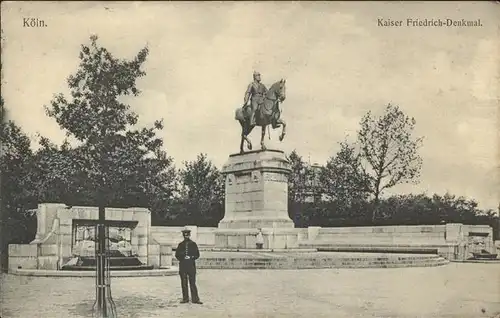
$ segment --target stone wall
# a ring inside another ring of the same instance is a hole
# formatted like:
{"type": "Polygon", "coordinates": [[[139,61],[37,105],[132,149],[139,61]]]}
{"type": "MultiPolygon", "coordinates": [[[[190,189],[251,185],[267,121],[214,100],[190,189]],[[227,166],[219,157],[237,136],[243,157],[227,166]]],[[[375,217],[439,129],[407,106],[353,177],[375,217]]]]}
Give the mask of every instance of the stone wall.
{"type": "Polygon", "coordinates": [[[34,269],[38,269],[38,256],[37,245],[19,244],[10,244],[8,252],[9,254],[9,271],[13,269],[21,268],[34,269]]]}
{"type": "MultiPolygon", "coordinates": [[[[44,203],[39,205],[37,212],[37,233],[34,240],[29,244],[9,246],[9,269],[20,267],[28,269],[48,269],[55,270],[60,269],[62,265],[73,256],[72,246],[73,242],[73,230],[75,222],[98,219],[98,208],[82,206],[67,207],[63,204],[44,203]]],[[[106,208],[106,219],[112,221],[132,221],[137,223],[132,232],[132,245],[138,255],[138,259],[145,264],[160,267],[160,244],[151,236],[151,218],[149,209],[132,207],[134,208],[106,208]]]]}
{"type": "Polygon", "coordinates": [[[366,243],[368,244],[373,243],[388,244],[386,243],[399,244],[424,243],[444,243],[445,237],[445,225],[435,225],[433,226],[387,226],[365,227],[350,227],[328,228],[318,228],[310,227],[308,240],[321,241],[327,241],[333,243],[357,243],[361,244],[366,243]]]}
{"type": "MultiPolygon", "coordinates": [[[[473,251],[484,249],[491,253],[496,253],[496,248],[492,238],[492,227],[484,225],[444,224],[446,225],[385,226],[367,227],[346,227],[330,228],[314,227],[289,229],[277,228],[263,228],[264,240],[264,248],[268,249],[299,248],[319,248],[348,251],[360,251],[381,250],[398,252],[411,251],[433,251],[450,260],[462,260],[471,257],[473,251]]],[[[192,232],[192,239],[202,247],[212,248],[219,247],[238,249],[254,248],[257,229],[223,229],[189,226],[192,232]],[[225,235],[219,236],[220,231],[225,235]]],[[[183,227],[159,227],[153,226],[151,230],[152,235],[159,244],[174,247],[182,240],[181,231],[183,227]]]]}
{"type": "Polygon", "coordinates": [[[387,226],[369,227],[347,227],[331,228],[309,227],[307,237],[300,241],[299,245],[303,247],[347,251],[376,250],[399,251],[436,251],[440,255],[450,260],[464,260],[472,257],[472,252],[477,252],[483,249],[490,253],[495,253],[492,228],[487,225],[446,224],[446,225],[387,226]]]}
{"type": "MultiPolygon", "coordinates": [[[[175,248],[183,239],[181,231],[186,227],[151,226],[151,234],[154,239],[161,245],[166,245],[175,248]]],[[[185,226],[191,230],[191,239],[196,241],[199,246],[206,246],[211,247],[215,245],[215,233],[218,229],[215,227],[207,227],[185,226]]]]}
{"type": "MultiPolygon", "coordinates": [[[[226,248],[255,248],[257,229],[221,229],[213,227],[207,227],[187,226],[191,231],[191,239],[197,243],[199,247],[213,248],[217,247],[226,248]],[[217,235],[222,233],[225,235],[217,235]]],[[[263,228],[264,248],[278,249],[297,248],[300,239],[307,236],[307,229],[281,228],[263,228]]],[[[181,230],[185,227],[152,226],[151,230],[152,236],[160,245],[166,245],[174,248],[183,240],[181,230]]]]}
{"type": "MultiPolygon", "coordinates": [[[[293,229],[269,228],[263,228],[263,232],[265,236],[266,245],[273,245],[269,240],[269,236],[279,234],[284,230],[289,235],[293,234],[294,238],[287,238],[290,246],[297,243],[314,242],[372,244],[372,243],[397,244],[441,244],[445,243],[446,225],[436,225],[434,226],[392,226],[370,227],[345,227],[333,228],[311,227],[302,229],[298,228],[293,229]]],[[[216,233],[221,231],[232,232],[233,236],[242,235],[256,235],[256,229],[244,229],[234,230],[204,227],[188,226],[191,230],[191,238],[201,246],[211,247],[215,246],[215,241],[216,233]]],[[[164,245],[176,246],[182,239],[181,230],[185,227],[152,226],[151,231],[152,235],[159,244],[164,245]]]]}

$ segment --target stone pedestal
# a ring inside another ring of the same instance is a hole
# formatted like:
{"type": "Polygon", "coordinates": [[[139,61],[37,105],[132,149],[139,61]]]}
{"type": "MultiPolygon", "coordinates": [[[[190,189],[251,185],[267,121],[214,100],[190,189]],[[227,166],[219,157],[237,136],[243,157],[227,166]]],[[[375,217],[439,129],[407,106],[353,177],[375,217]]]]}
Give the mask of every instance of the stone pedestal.
{"type": "Polygon", "coordinates": [[[288,177],[291,171],[284,153],[278,150],[268,150],[264,151],[255,151],[231,155],[228,161],[222,168],[222,172],[225,177],[225,216],[220,222],[215,235],[215,246],[221,248],[255,248],[255,237],[258,228],[262,228],[264,236],[266,248],[279,248],[296,247],[296,243],[288,238],[290,231],[294,232],[294,224],[288,215],[288,177]]]}
{"type": "Polygon", "coordinates": [[[219,229],[266,228],[293,228],[294,224],[288,215],[288,177],[291,171],[284,152],[276,150],[268,150],[264,151],[255,151],[231,155],[228,161],[222,168],[222,172],[225,177],[225,215],[219,224],[219,229]]]}

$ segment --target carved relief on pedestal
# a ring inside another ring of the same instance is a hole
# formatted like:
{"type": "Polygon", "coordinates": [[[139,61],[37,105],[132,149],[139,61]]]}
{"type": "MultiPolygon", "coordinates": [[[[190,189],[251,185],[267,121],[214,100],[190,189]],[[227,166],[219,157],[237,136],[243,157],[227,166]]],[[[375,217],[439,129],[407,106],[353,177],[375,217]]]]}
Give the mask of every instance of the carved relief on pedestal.
{"type": "Polygon", "coordinates": [[[287,183],[288,181],[288,177],[284,174],[273,172],[265,172],[264,175],[264,180],[267,181],[280,182],[287,183]]]}
{"type": "Polygon", "coordinates": [[[259,181],[261,177],[261,173],[258,171],[253,171],[252,174],[252,179],[251,177],[252,182],[259,182],[259,181]]]}
{"type": "Polygon", "coordinates": [[[235,180],[235,176],[232,174],[228,174],[226,178],[227,184],[228,185],[233,185],[233,184],[235,180]]]}
{"type": "Polygon", "coordinates": [[[235,176],[236,184],[240,184],[247,183],[251,181],[251,174],[248,172],[244,173],[240,173],[236,174],[235,172],[235,176]]]}

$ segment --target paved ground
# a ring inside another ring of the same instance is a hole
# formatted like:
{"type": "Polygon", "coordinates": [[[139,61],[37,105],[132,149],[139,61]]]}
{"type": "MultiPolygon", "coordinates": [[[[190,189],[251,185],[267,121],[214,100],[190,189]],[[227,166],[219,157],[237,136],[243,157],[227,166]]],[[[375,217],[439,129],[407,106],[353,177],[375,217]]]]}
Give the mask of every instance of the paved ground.
{"type": "MultiPolygon", "coordinates": [[[[397,318],[420,317],[500,317],[500,264],[467,264],[451,263],[445,266],[426,268],[380,269],[279,270],[199,270],[198,283],[203,305],[179,304],[180,282],[178,277],[117,278],[112,281],[113,297],[118,308],[119,317],[240,317],[244,318],[277,317],[392,317],[397,318]]],[[[95,292],[93,278],[35,278],[7,275],[2,275],[0,306],[1,317],[42,317],[53,318],[90,317],[95,292]]]]}

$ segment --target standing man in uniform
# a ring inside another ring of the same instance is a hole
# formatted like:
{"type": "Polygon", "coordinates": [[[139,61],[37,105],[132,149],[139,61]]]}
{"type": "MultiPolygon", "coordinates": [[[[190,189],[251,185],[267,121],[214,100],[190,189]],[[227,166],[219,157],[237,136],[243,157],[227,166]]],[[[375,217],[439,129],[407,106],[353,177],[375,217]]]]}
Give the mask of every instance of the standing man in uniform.
{"type": "Polygon", "coordinates": [[[259,104],[263,103],[264,99],[267,89],[264,84],[261,83],[261,76],[259,72],[255,71],[253,74],[253,82],[249,84],[245,93],[244,101],[243,105],[245,109],[249,100],[251,101],[250,106],[250,125],[256,125],[256,121],[255,117],[259,104]]]}
{"type": "Polygon", "coordinates": [[[184,240],[178,244],[175,254],[176,259],[179,261],[179,272],[181,280],[182,295],[183,297],[181,303],[189,303],[188,282],[189,284],[193,304],[202,304],[199,298],[198,291],[196,285],[196,267],[195,262],[200,256],[199,250],[197,244],[190,239],[190,230],[185,228],[182,232],[184,240]]]}

